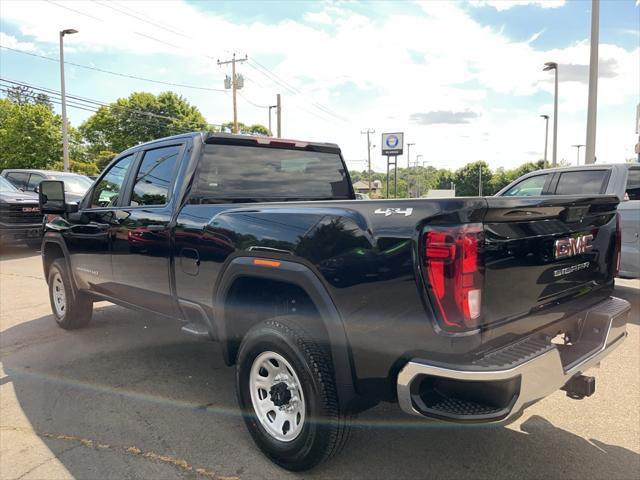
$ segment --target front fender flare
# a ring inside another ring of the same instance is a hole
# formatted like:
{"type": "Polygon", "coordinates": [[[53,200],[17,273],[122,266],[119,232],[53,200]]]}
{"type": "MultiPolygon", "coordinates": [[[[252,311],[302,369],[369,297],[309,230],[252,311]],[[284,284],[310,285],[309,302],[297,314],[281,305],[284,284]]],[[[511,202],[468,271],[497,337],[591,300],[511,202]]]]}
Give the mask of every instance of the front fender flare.
{"type": "Polygon", "coordinates": [[[75,298],[78,290],[70,261],[70,255],[64,239],[60,233],[45,231],[43,236],[41,252],[43,267],[43,272],[45,276],[45,280],[46,282],[48,273],[47,271],[45,257],[46,245],[49,243],[59,246],[63,254],[64,261],[65,261],[71,282],[72,292],[75,298]]]}

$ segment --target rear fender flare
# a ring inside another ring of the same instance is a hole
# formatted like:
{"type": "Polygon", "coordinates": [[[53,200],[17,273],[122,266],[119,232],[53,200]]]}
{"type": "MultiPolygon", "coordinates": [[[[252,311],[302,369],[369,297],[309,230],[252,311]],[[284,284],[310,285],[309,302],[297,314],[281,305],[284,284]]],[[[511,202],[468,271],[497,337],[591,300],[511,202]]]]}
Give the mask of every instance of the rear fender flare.
{"type": "Polygon", "coordinates": [[[231,287],[236,279],[243,277],[261,278],[290,283],[302,288],[309,296],[315,305],[328,335],[329,346],[332,358],[341,406],[346,406],[355,398],[354,377],[349,346],[343,323],[340,315],[328,292],[316,274],[308,267],[300,263],[288,261],[281,261],[278,268],[263,267],[254,265],[254,257],[236,257],[227,266],[222,275],[215,294],[214,311],[214,322],[217,334],[221,344],[224,361],[229,365],[235,363],[231,357],[230,344],[227,334],[225,312],[225,301],[231,287]]]}

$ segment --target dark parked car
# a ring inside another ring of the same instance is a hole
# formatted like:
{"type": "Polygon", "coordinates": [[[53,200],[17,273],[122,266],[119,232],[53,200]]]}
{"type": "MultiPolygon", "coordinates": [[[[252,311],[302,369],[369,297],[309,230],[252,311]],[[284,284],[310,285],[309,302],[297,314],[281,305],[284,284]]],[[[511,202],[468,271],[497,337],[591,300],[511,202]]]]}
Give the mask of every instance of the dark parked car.
{"type": "Polygon", "coordinates": [[[633,163],[623,164],[596,164],[540,170],[522,176],[496,194],[498,196],[564,195],[569,194],[615,194],[621,202],[618,208],[621,220],[622,234],[622,248],[619,276],[625,278],[640,278],[640,164],[633,163]]]}
{"type": "Polygon", "coordinates": [[[0,245],[25,242],[31,246],[39,246],[41,242],[43,223],[43,216],[38,205],[38,199],[35,194],[21,191],[4,178],[0,176],[0,245]]]}
{"type": "Polygon", "coordinates": [[[26,192],[37,192],[38,185],[43,180],[59,180],[65,182],[65,195],[70,202],[77,202],[81,200],[86,192],[94,182],[89,178],[81,174],[66,172],[61,172],[46,170],[20,169],[4,169],[0,174],[11,182],[16,187],[26,192]]]}
{"type": "Polygon", "coordinates": [[[398,402],[403,411],[426,419],[464,424],[505,422],[517,417],[522,410],[560,388],[575,400],[594,394],[595,378],[583,375],[625,340],[629,303],[611,296],[621,248],[616,196],[594,195],[357,201],[340,149],[336,145],[234,135],[197,133],[157,140],[125,151],[108,166],[79,205],[65,203],[63,184],[46,180],[40,187],[42,211],[63,214],[45,227],[42,255],[54,317],[63,329],[81,328],[90,321],[94,301],[105,300],[181,322],[183,332],[220,342],[225,363],[236,366],[236,392],[245,423],[254,440],[270,459],[289,470],[305,470],[332,456],[344,445],[351,416],[382,401],[398,402]]]}

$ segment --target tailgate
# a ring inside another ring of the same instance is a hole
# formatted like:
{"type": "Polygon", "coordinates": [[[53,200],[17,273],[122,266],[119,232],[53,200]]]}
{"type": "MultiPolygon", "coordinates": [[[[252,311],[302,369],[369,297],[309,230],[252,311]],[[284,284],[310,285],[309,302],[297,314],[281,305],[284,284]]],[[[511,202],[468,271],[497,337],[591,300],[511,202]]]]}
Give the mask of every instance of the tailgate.
{"type": "Polygon", "coordinates": [[[518,198],[487,197],[488,208],[484,220],[485,251],[484,255],[485,273],[482,322],[485,326],[509,321],[567,300],[586,295],[604,285],[610,284],[615,275],[617,257],[616,241],[617,225],[616,211],[618,200],[615,196],[600,196],[588,198],[573,196],[555,196],[551,197],[518,198]]]}

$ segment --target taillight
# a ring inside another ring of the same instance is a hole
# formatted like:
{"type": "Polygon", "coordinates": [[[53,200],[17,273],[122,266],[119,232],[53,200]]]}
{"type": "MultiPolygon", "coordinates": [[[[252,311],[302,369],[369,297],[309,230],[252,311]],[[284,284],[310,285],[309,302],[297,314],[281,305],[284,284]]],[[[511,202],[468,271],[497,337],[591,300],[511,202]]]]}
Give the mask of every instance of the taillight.
{"type": "Polygon", "coordinates": [[[621,257],[622,235],[622,231],[621,218],[619,213],[616,213],[616,231],[615,240],[614,271],[614,277],[617,277],[620,271],[621,263],[621,257]]]}
{"type": "Polygon", "coordinates": [[[484,272],[482,256],[483,237],[481,226],[473,224],[460,227],[432,227],[424,234],[424,262],[430,295],[437,307],[441,326],[448,330],[467,330],[477,328],[480,322],[482,302],[482,291],[484,272]]]}

